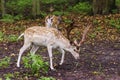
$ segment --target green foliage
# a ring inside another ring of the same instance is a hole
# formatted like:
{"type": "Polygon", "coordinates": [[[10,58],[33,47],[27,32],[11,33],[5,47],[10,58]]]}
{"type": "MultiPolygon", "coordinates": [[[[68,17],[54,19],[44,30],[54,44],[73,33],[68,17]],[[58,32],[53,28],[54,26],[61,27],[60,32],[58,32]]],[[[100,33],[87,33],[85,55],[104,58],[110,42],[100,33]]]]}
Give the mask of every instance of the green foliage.
{"type": "Polygon", "coordinates": [[[93,24],[98,25],[99,24],[98,20],[94,19],[96,20],[93,20],[93,24]]]}
{"type": "Polygon", "coordinates": [[[120,0],[116,0],[116,5],[119,6],[120,6],[120,0]]]}
{"type": "Polygon", "coordinates": [[[62,14],[67,15],[70,13],[68,12],[66,12],[58,11],[54,11],[53,14],[56,15],[64,15],[62,14]]]}
{"type": "Polygon", "coordinates": [[[4,74],[5,79],[7,80],[11,80],[12,77],[13,79],[14,75],[10,73],[6,74],[4,74]]]}
{"type": "Polygon", "coordinates": [[[14,22],[14,17],[13,16],[9,14],[5,14],[0,21],[2,21],[10,23],[14,22]]]}
{"type": "Polygon", "coordinates": [[[4,32],[3,34],[0,30],[0,41],[1,43],[4,39],[4,32]]]}
{"type": "Polygon", "coordinates": [[[110,26],[118,29],[119,31],[120,29],[120,19],[116,20],[112,19],[110,21],[109,19],[109,24],[110,26]]]}
{"type": "Polygon", "coordinates": [[[62,15],[64,13],[60,11],[54,11],[53,14],[56,15],[62,15]]]}
{"type": "Polygon", "coordinates": [[[56,2],[58,0],[41,0],[42,3],[44,3],[48,4],[56,2]]]}
{"type": "MultiPolygon", "coordinates": [[[[60,15],[63,14],[68,14],[69,10],[69,9],[74,11],[76,12],[80,12],[78,13],[82,12],[89,13],[90,9],[91,9],[91,5],[87,2],[84,2],[80,3],[80,1],[76,1],[72,0],[73,1],[69,0],[58,0],[60,1],[56,0],[40,0],[40,8],[39,12],[40,10],[40,15],[36,15],[39,17],[43,16],[41,17],[43,17],[47,15],[49,11],[51,4],[54,10],[54,14],[60,15]]],[[[6,13],[11,14],[9,15],[13,18],[10,18],[6,17],[8,18],[3,18],[3,21],[9,22],[13,22],[17,20],[28,18],[34,18],[30,16],[34,15],[32,13],[32,9],[33,1],[35,0],[9,0],[7,1],[6,1],[5,5],[6,9],[6,13]],[[14,16],[16,17],[13,17],[14,16]]]]}
{"type": "Polygon", "coordinates": [[[12,42],[16,42],[18,37],[19,36],[15,35],[11,34],[12,35],[7,36],[7,41],[12,42]]]}
{"type": "Polygon", "coordinates": [[[70,1],[68,0],[58,0],[60,1],[56,0],[41,0],[42,3],[51,4],[59,4],[64,3],[70,1]]]}
{"type": "Polygon", "coordinates": [[[5,68],[9,66],[10,64],[10,57],[6,57],[2,59],[0,59],[0,68],[5,68]]]}
{"type": "Polygon", "coordinates": [[[95,33],[91,33],[89,36],[94,39],[96,36],[96,34],[95,33]]]}
{"type": "Polygon", "coordinates": [[[112,13],[114,13],[114,14],[118,12],[118,9],[114,9],[113,8],[112,13]]]}
{"type": "Polygon", "coordinates": [[[91,12],[91,8],[92,8],[90,4],[87,2],[79,2],[79,3],[72,7],[69,8],[74,11],[82,14],[86,14],[91,12]]]}
{"type": "Polygon", "coordinates": [[[14,16],[14,20],[19,20],[23,19],[23,15],[21,14],[17,14],[19,15],[14,16]]]}
{"type": "Polygon", "coordinates": [[[6,42],[4,41],[12,42],[16,42],[18,37],[18,35],[10,34],[11,35],[6,35],[0,31],[0,42],[6,42]]]}
{"type": "Polygon", "coordinates": [[[25,69],[26,68],[31,70],[32,74],[38,74],[39,72],[40,71],[44,73],[47,73],[48,71],[48,63],[43,61],[40,55],[32,54],[32,53],[28,55],[27,56],[22,58],[25,69]]]}
{"type": "Polygon", "coordinates": [[[48,16],[47,15],[47,13],[43,11],[40,11],[41,18],[42,17],[48,16]]]}
{"type": "Polygon", "coordinates": [[[23,17],[23,16],[19,14],[20,15],[13,16],[9,14],[5,14],[0,21],[5,21],[3,22],[11,23],[17,20],[21,20],[23,17]]]}
{"type": "Polygon", "coordinates": [[[65,19],[64,22],[69,24],[72,23],[72,20],[68,19],[65,19]]]}
{"type": "Polygon", "coordinates": [[[18,13],[22,13],[27,9],[30,7],[31,7],[32,3],[32,0],[10,0],[6,3],[6,7],[10,9],[12,9],[10,10],[18,13]]]}
{"type": "Polygon", "coordinates": [[[55,78],[51,77],[42,77],[38,80],[57,80],[55,78]]]}

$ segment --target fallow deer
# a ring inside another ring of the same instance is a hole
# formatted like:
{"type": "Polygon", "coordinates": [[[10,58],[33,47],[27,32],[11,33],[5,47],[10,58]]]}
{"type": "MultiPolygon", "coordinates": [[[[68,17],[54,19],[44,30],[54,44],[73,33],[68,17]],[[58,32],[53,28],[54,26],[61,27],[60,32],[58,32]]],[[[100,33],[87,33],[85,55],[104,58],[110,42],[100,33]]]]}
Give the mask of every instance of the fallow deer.
{"type": "Polygon", "coordinates": [[[67,51],[71,53],[73,55],[75,59],[79,59],[79,55],[80,47],[83,42],[85,39],[86,34],[88,31],[90,27],[91,26],[86,27],[83,33],[82,40],[78,43],[75,39],[74,44],[71,44],[69,40],[65,37],[63,35],[60,31],[55,28],[51,28],[36,26],[33,27],[31,27],[25,30],[24,33],[22,33],[19,37],[19,38],[23,36],[24,36],[24,44],[21,49],[20,49],[18,58],[17,63],[17,67],[20,67],[20,63],[21,57],[25,50],[29,48],[32,44],[32,49],[29,51],[34,54],[36,54],[34,53],[38,50],[39,46],[46,46],[47,48],[50,60],[50,66],[51,70],[54,70],[53,64],[53,60],[51,59],[53,59],[52,48],[56,48],[62,53],[61,62],[60,60],[60,65],[62,65],[64,61],[65,51],[67,51]]]}
{"type": "Polygon", "coordinates": [[[59,50],[62,54],[62,56],[60,64],[61,64],[61,66],[64,61],[64,57],[65,53],[64,50],[71,52],[71,54],[76,58],[74,59],[78,59],[79,57],[79,53],[78,53],[76,48],[70,44],[70,41],[62,35],[62,33],[58,31],[58,30],[54,28],[40,27],[31,27],[27,29],[26,29],[24,33],[20,35],[20,37],[24,35],[24,44],[22,48],[20,50],[18,59],[17,63],[17,67],[20,67],[20,60],[22,55],[24,51],[32,45],[31,53],[33,53],[34,54],[37,50],[39,47],[40,46],[45,46],[47,47],[50,59],[50,68],[53,70],[54,69],[52,61],[53,56],[52,55],[52,48],[58,48],[59,50]]]}

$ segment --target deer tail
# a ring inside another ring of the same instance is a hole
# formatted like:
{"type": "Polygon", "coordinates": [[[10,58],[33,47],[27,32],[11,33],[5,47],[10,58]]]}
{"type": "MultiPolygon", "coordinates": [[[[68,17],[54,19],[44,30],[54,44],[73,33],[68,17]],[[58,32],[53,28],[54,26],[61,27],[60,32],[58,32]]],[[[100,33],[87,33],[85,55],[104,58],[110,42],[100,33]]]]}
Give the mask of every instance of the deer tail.
{"type": "Polygon", "coordinates": [[[23,33],[18,37],[17,41],[25,34],[23,33]]]}

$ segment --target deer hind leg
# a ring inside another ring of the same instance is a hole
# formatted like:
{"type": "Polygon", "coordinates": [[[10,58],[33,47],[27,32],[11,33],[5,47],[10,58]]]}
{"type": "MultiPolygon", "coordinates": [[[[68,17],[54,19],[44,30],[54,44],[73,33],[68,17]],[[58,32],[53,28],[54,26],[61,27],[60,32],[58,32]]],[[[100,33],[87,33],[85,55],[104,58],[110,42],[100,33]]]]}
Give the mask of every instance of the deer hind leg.
{"type": "Polygon", "coordinates": [[[52,58],[53,60],[52,50],[52,46],[47,46],[48,51],[50,60],[50,66],[51,70],[55,70],[53,66],[53,62],[52,58]]]}
{"type": "Polygon", "coordinates": [[[30,47],[31,43],[26,43],[28,44],[24,44],[22,48],[20,50],[17,62],[17,67],[20,67],[20,60],[22,55],[24,51],[30,47]]]}
{"type": "Polygon", "coordinates": [[[57,49],[62,53],[61,62],[60,60],[60,65],[62,65],[64,61],[65,53],[65,51],[64,50],[60,48],[61,49],[57,49]]]}
{"type": "Polygon", "coordinates": [[[35,54],[39,47],[39,46],[36,45],[32,45],[32,50],[31,48],[30,53],[35,54]]]}

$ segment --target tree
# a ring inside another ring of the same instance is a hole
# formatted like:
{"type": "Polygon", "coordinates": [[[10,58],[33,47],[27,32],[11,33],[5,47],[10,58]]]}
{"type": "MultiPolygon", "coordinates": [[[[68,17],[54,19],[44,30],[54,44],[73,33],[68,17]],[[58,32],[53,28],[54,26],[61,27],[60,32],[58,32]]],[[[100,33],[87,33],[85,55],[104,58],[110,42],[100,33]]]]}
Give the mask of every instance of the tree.
{"type": "Polygon", "coordinates": [[[5,14],[5,0],[1,0],[1,6],[2,16],[6,15],[5,14]]]}
{"type": "Polygon", "coordinates": [[[33,5],[32,8],[32,13],[35,18],[37,15],[40,15],[40,0],[31,0],[33,1],[32,4],[33,5]]]}
{"type": "Polygon", "coordinates": [[[96,14],[109,14],[107,13],[111,12],[111,10],[115,8],[115,0],[93,0],[93,13],[96,14]]]}

